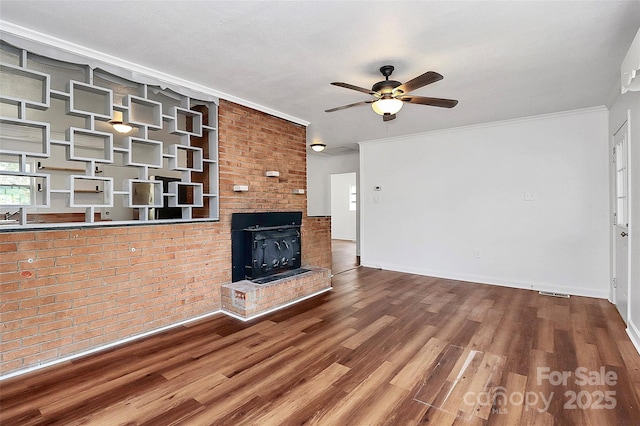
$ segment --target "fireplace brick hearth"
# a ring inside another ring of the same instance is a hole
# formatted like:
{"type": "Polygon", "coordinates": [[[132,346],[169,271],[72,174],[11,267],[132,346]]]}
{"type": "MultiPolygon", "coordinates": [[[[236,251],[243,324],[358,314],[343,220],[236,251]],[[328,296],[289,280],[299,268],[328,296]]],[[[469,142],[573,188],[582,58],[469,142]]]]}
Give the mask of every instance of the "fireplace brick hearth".
{"type": "Polygon", "coordinates": [[[306,267],[309,271],[301,274],[264,284],[257,284],[247,280],[243,280],[228,284],[222,286],[222,310],[245,319],[249,319],[282,306],[331,289],[330,282],[330,269],[316,267],[306,267]]]}

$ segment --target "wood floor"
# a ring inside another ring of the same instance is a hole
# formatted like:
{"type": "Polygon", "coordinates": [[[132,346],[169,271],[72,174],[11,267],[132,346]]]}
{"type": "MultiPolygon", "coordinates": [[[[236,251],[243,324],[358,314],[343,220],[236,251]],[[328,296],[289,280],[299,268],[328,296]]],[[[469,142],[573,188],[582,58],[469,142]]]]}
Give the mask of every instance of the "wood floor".
{"type": "Polygon", "coordinates": [[[247,323],[220,315],[45,370],[0,382],[0,425],[10,425],[332,425],[483,425],[640,425],[640,357],[625,334],[623,323],[612,305],[604,300],[575,297],[565,299],[542,296],[530,291],[459,282],[358,267],[334,276],[332,291],[247,323]]]}
{"type": "Polygon", "coordinates": [[[332,249],[332,273],[335,275],[358,267],[356,252],[356,243],[352,241],[333,239],[331,247],[332,249]]]}

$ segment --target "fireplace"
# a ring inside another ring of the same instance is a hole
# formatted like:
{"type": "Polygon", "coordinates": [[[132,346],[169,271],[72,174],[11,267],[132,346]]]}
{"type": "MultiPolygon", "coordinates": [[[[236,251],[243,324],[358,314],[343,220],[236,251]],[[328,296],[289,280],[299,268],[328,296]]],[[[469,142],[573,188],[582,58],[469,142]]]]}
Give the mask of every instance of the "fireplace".
{"type": "Polygon", "coordinates": [[[302,212],[259,212],[257,213],[236,213],[232,214],[231,232],[232,236],[232,281],[249,280],[259,284],[306,271],[300,268],[301,264],[301,231],[302,212]]]}

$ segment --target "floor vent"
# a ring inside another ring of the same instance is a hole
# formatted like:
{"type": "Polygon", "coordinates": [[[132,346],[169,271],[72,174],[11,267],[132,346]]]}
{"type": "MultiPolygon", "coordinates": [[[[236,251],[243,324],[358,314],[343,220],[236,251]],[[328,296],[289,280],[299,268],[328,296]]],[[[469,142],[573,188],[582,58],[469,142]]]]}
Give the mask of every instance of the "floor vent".
{"type": "Polygon", "coordinates": [[[569,294],[557,293],[555,292],[539,291],[539,294],[545,296],[550,296],[564,298],[570,298],[570,296],[569,294]]]}

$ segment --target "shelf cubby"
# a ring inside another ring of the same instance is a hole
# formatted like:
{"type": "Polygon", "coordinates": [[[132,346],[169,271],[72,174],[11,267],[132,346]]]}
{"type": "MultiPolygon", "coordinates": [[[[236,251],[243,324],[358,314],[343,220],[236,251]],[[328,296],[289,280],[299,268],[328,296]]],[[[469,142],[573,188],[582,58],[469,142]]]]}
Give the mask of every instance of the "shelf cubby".
{"type": "Polygon", "coordinates": [[[169,146],[169,167],[173,170],[182,171],[203,172],[203,156],[201,148],[200,148],[174,144],[169,146]]]}
{"type": "Polygon", "coordinates": [[[113,163],[113,135],[110,133],[87,130],[87,129],[71,128],[67,129],[67,138],[70,143],[67,149],[67,160],[82,161],[93,161],[101,163],[113,163]]]}
{"type": "Polygon", "coordinates": [[[26,69],[21,67],[7,64],[0,64],[0,73],[2,77],[0,80],[0,98],[3,99],[23,102],[29,106],[40,109],[45,109],[49,107],[50,95],[50,78],[48,74],[26,69]]]}
{"type": "Polygon", "coordinates": [[[69,81],[67,89],[70,95],[68,101],[67,113],[71,115],[86,116],[91,116],[108,120],[112,118],[113,102],[113,95],[111,90],[98,87],[76,81],[69,81]]]}
{"type": "Polygon", "coordinates": [[[203,191],[202,184],[198,183],[176,182],[169,182],[168,186],[169,190],[169,207],[203,207],[203,191]]]}
{"type": "Polygon", "coordinates": [[[50,125],[47,123],[0,117],[0,153],[9,154],[25,154],[31,157],[49,157],[50,153],[50,125]]]}
{"type": "Polygon", "coordinates": [[[2,171],[0,174],[0,179],[3,183],[0,193],[0,207],[5,208],[10,207],[14,208],[19,207],[49,207],[50,203],[50,176],[46,174],[21,172],[2,171]],[[3,191],[13,185],[21,188],[22,192],[21,196],[11,196],[3,191]]]}
{"type": "Polygon", "coordinates": [[[128,187],[124,190],[128,190],[128,206],[132,208],[142,208],[146,207],[153,208],[159,208],[163,207],[163,186],[161,181],[147,180],[141,180],[131,179],[127,181],[128,187]]]}
{"type": "Polygon", "coordinates": [[[113,178],[107,177],[92,177],[81,175],[70,175],[68,185],[70,194],[69,201],[69,207],[109,207],[113,206],[113,178]]]}
{"type": "Polygon", "coordinates": [[[169,121],[169,129],[170,133],[189,136],[193,135],[198,137],[202,136],[203,122],[202,113],[179,107],[173,107],[172,110],[173,120],[169,121]]]}
{"type": "Polygon", "coordinates": [[[163,125],[162,114],[162,104],[151,100],[136,96],[128,95],[123,99],[124,104],[127,108],[124,112],[124,121],[130,124],[140,126],[145,126],[151,129],[161,130],[163,125]]]}
{"type": "Polygon", "coordinates": [[[162,168],[163,162],[163,154],[162,156],[163,143],[160,141],[131,137],[125,139],[126,149],[122,151],[125,153],[125,164],[131,166],[145,166],[155,168],[162,168]]]}

